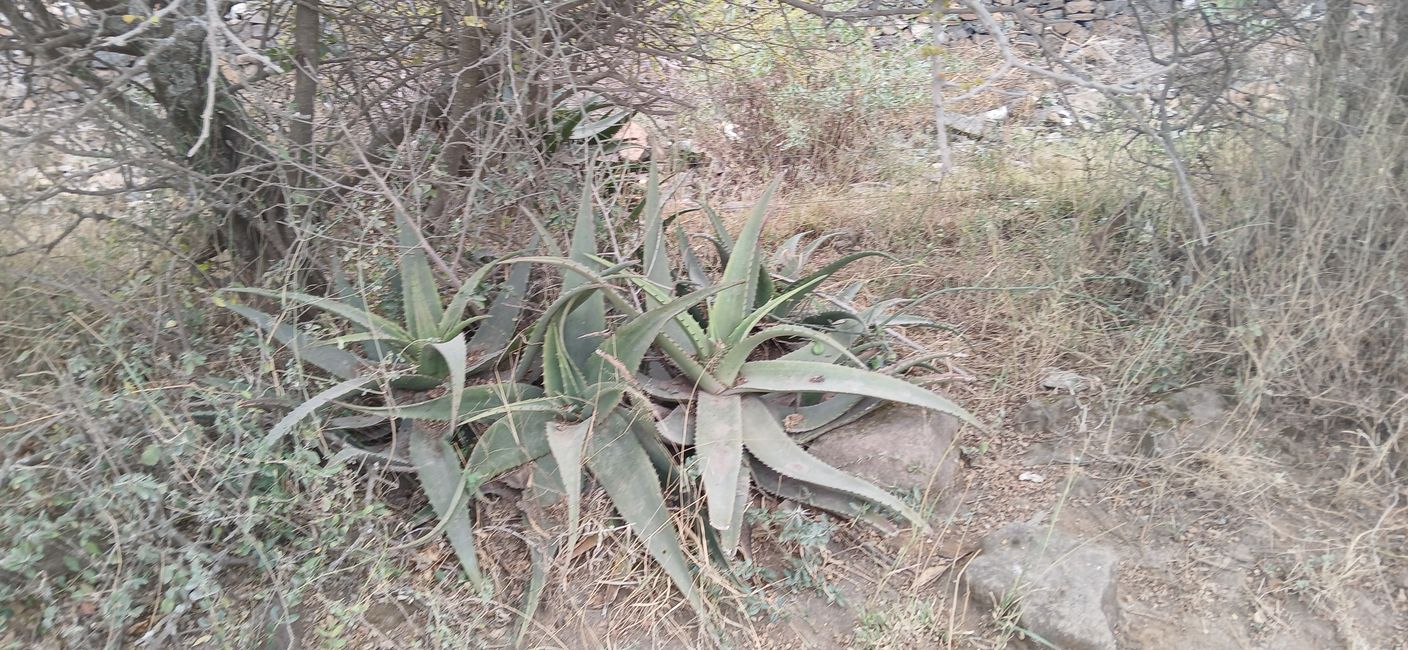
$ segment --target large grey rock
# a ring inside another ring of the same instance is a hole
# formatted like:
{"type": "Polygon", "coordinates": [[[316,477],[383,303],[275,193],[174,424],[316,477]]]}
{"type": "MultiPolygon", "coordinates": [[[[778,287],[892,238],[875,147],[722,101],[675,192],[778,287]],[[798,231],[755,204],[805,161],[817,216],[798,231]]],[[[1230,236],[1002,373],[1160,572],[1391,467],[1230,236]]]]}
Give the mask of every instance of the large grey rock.
{"type": "Polygon", "coordinates": [[[883,408],[856,421],[827,433],[809,446],[810,452],[825,462],[882,486],[900,489],[941,490],[950,486],[956,477],[959,453],[957,442],[959,422],[951,416],[914,407],[894,406],[883,408]]]}
{"type": "Polygon", "coordinates": [[[1119,623],[1119,609],[1116,596],[1117,556],[1108,548],[1080,542],[1052,529],[1040,528],[1023,523],[1013,523],[989,536],[981,543],[980,552],[966,568],[963,578],[971,597],[983,606],[1002,607],[1014,604],[1019,626],[1064,650],[1112,650],[1116,649],[1115,630],[1119,623]]]}

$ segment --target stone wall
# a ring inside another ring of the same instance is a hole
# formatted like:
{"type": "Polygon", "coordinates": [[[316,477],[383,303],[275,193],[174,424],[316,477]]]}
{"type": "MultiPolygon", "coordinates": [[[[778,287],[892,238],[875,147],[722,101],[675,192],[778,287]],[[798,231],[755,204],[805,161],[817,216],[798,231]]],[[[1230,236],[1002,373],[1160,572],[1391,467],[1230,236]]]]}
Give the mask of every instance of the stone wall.
{"type": "MultiPolygon", "coordinates": [[[[989,0],[989,5],[995,7],[1015,7],[1035,19],[1032,24],[1046,33],[1073,39],[1083,38],[1096,28],[1099,22],[1127,16],[1130,0],[989,0]]],[[[928,15],[878,17],[868,20],[876,47],[891,47],[911,44],[922,45],[932,41],[934,24],[928,15]]],[[[946,33],[946,41],[951,43],[963,40],[982,40],[989,37],[988,30],[973,13],[946,17],[942,27],[946,33]]],[[[1014,38],[1024,33],[1016,18],[1006,13],[996,13],[994,17],[1014,38]]],[[[903,7],[918,8],[922,3],[877,0],[862,4],[863,9],[899,8],[903,7]]]]}

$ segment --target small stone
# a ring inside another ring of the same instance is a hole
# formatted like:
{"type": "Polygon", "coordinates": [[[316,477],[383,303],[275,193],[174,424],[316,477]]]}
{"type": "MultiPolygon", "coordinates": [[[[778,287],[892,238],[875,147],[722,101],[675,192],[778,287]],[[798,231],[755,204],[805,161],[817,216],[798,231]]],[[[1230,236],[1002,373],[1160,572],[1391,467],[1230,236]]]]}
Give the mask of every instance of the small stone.
{"type": "Polygon", "coordinates": [[[1058,21],[1060,22],[1055,22],[1050,25],[1051,28],[1055,33],[1064,35],[1070,33],[1076,26],[1074,22],[1068,21],[1058,21]]]}
{"type": "Polygon", "coordinates": [[[1029,482],[1040,484],[1045,482],[1045,476],[1031,472],[1024,472],[1019,475],[1018,481],[1029,482]]]}
{"type": "Polygon", "coordinates": [[[1055,368],[1045,368],[1045,373],[1040,381],[1042,387],[1048,389],[1070,394],[1074,394],[1097,388],[1101,383],[1098,379],[1082,375],[1072,371],[1055,368]]]}
{"type": "Polygon", "coordinates": [[[1082,13],[1091,13],[1095,11],[1097,4],[1094,0],[1071,0],[1064,5],[1068,16],[1073,13],[1079,14],[1082,13]]]}

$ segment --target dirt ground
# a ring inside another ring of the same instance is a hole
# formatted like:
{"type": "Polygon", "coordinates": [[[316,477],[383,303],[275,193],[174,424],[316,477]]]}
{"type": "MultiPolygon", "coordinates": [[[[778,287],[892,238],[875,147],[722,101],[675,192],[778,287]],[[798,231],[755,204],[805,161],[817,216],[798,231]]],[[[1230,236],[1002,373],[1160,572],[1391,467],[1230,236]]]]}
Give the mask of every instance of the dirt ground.
{"type": "MultiPolygon", "coordinates": [[[[743,573],[751,592],[719,592],[720,622],[713,634],[702,630],[658,570],[644,562],[598,499],[583,541],[552,569],[544,601],[522,647],[603,648],[1037,648],[1013,613],[966,597],[958,579],[981,539],[1011,521],[1052,528],[1081,542],[1110,548],[1119,558],[1117,585],[1120,620],[1114,632],[1120,648],[1190,650],[1362,648],[1396,650],[1408,639],[1408,566],[1402,553],[1408,528],[1398,494],[1356,482],[1355,470],[1368,460],[1353,441],[1328,436],[1311,439],[1264,426],[1248,429],[1216,387],[1196,387],[1110,414],[1100,404],[1099,392],[1063,395],[1051,390],[1019,408],[989,437],[966,429],[958,441],[963,466],[951,486],[916,498],[932,506],[934,531],[927,535],[886,531],[769,500],[771,515],[755,518],[743,573]]],[[[481,602],[447,600],[427,604],[402,595],[444,589],[433,570],[454,560],[436,544],[414,554],[409,581],[381,591],[352,632],[353,647],[435,647],[435,619],[477,616],[478,642],[487,647],[510,647],[518,618],[511,604],[487,615],[481,602]]],[[[515,605],[531,569],[522,544],[501,533],[514,522],[530,531],[543,516],[507,489],[486,511],[496,566],[515,605]]],[[[316,641],[317,613],[289,634],[308,638],[301,647],[323,647],[316,641]]]]}

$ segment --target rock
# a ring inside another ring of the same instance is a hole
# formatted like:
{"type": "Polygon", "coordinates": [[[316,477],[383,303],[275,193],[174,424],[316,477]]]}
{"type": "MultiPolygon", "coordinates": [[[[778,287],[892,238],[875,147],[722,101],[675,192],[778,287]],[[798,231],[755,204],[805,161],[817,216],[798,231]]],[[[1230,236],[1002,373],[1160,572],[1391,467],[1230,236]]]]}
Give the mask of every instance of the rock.
{"type": "Polygon", "coordinates": [[[1012,523],[983,540],[979,555],[967,566],[962,578],[968,592],[979,604],[997,609],[1013,602],[1019,625],[1059,648],[1067,650],[1113,650],[1117,647],[1115,637],[1120,615],[1116,594],[1117,556],[1108,548],[1078,541],[1059,532],[1022,523],[1012,523]]]}
{"type": "Polygon", "coordinates": [[[1096,10],[1097,4],[1094,0],[1071,0],[1064,5],[1068,18],[1070,14],[1092,13],[1096,10]]]}
{"type": "Polygon", "coordinates": [[[810,445],[809,451],[818,458],[836,467],[882,486],[904,490],[942,490],[953,484],[958,468],[959,449],[957,445],[959,421],[951,416],[914,407],[896,406],[882,409],[855,422],[832,430],[810,445]]]}
{"type": "Polygon", "coordinates": [[[1137,434],[1136,448],[1139,453],[1149,457],[1162,457],[1170,454],[1214,447],[1225,443],[1228,430],[1225,425],[1226,405],[1224,398],[1214,390],[1204,387],[1195,387],[1172,393],[1155,403],[1144,407],[1134,413],[1116,417],[1114,424],[1117,431],[1137,434]]]}
{"type": "Polygon", "coordinates": [[[950,114],[946,116],[947,126],[952,130],[960,134],[976,139],[982,139],[985,135],[987,124],[982,118],[968,116],[957,114],[950,114]]]}
{"type": "Polygon", "coordinates": [[[1196,424],[1209,424],[1222,418],[1226,412],[1226,404],[1224,398],[1213,389],[1200,386],[1177,391],[1164,398],[1160,403],[1171,409],[1178,415],[1191,421],[1196,424]]]}
{"type": "Polygon", "coordinates": [[[1099,90],[1091,89],[1086,89],[1066,96],[1066,101],[1075,112],[1081,117],[1090,117],[1098,115],[1105,110],[1106,98],[1099,90]]]}
{"type": "Polygon", "coordinates": [[[1098,388],[1101,383],[1098,378],[1086,376],[1072,371],[1055,368],[1043,368],[1045,373],[1040,381],[1040,385],[1044,388],[1071,394],[1075,394],[1098,388]]]}
{"type": "Polygon", "coordinates": [[[1036,467],[1057,464],[1080,465],[1086,462],[1084,455],[1080,450],[1066,446],[1047,443],[1038,443],[1033,445],[1019,457],[1023,467],[1036,467]]]}
{"type": "Polygon", "coordinates": [[[1064,395],[1053,398],[1037,398],[1028,402],[1019,409],[1014,417],[1015,428],[1021,433],[1058,433],[1063,431],[1073,420],[1080,409],[1080,404],[1073,396],[1064,395]]]}

